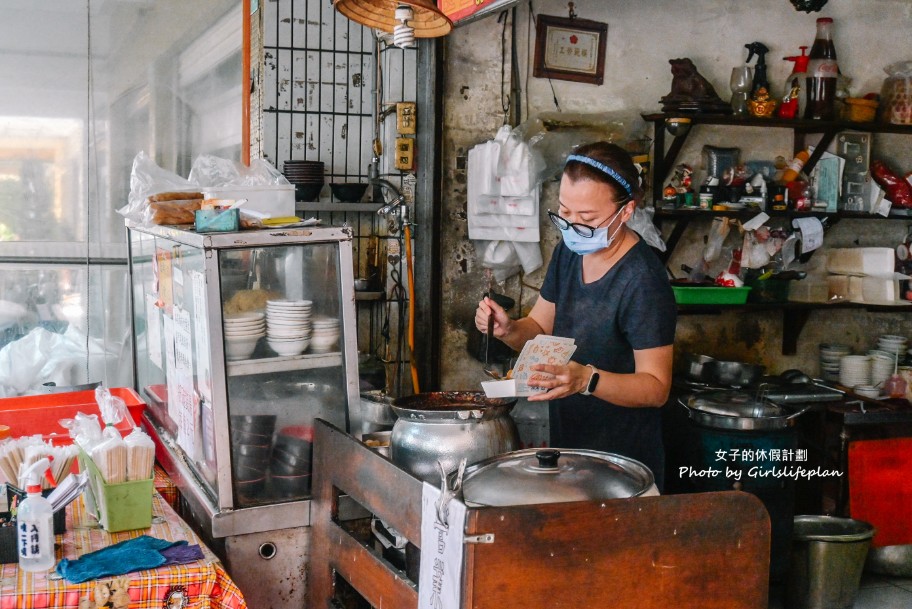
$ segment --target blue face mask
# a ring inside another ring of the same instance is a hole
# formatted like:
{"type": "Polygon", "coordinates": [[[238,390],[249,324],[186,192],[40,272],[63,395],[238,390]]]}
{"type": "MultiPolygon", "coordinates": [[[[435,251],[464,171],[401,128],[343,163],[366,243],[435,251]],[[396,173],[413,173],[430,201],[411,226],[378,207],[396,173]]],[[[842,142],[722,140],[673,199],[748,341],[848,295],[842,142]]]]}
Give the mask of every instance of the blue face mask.
{"type": "Polygon", "coordinates": [[[614,241],[623,224],[621,222],[609,237],[608,232],[611,223],[623,212],[623,205],[613,217],[609,221],[607,226],[596,229],[591,237],[583,237],[578,234],[569,226],[565,229],[559,229],[561,233],[564,243],[570,250],[579,255],[584,255],[596,252],[602,249],[609,247],[614,241]]]}

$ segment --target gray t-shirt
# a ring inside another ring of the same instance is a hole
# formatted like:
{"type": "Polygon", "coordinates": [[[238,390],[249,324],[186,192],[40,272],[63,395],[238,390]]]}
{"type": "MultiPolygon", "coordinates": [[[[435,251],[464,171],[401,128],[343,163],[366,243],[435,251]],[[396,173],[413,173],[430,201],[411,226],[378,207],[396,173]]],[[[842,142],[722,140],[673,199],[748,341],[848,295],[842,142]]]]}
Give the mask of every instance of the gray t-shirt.
{"type": "MultiPolygon", "coordinates": [[[[599,280],[584,285],[582,278],[582,257],[572,252],[561,242],[556,247],[541,290],[541,297],[555,304],[554,336],[574,337],[577,347],[572,359],[581,364],[592,364],[602,370],[619,373],[635,372],[633,351],[671,345],[674,340],[677,308],[668,278],[659,259],[644,241],[640,240],[599,280]]],[[[620,454],[643,462],[653,471],[660,489],[663,485],[664,452],[662,442],[660,409],[620,407],[594,397],[577,394],[551,402],[551,440],[554,447],[593,449],[620,454]]]]}

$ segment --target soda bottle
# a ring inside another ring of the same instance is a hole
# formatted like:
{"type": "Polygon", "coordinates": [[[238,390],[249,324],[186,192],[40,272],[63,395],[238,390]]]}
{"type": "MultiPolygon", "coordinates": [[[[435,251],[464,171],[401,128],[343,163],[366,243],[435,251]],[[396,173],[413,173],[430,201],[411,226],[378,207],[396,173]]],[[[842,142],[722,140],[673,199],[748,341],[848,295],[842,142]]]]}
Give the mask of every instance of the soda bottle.
{"type": "Polygon", "coordinates": [[[836,51],[832,38],[833,19],[829,18],[818,18],[816,36],[810,52],[806,78],[807,94],[807,104],[803,118],[817,120],[835,120],[836,116],[835,107],[838,70],[836,51]]]}

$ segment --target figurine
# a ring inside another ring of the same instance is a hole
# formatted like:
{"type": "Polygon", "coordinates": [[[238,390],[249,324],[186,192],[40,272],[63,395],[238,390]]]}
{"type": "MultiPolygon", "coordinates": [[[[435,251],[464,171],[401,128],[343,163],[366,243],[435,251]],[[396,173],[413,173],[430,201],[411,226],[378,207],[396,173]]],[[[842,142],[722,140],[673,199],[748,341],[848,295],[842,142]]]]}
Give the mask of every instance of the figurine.
{"type": "Polygon", "coordinates": [[[693,170],[688,164],[680,164],[677,168],[675,176],[678,181],[677,193],[693,192],[692,185],[692,178],[693,170]]]}
{"type": "Polygon", "coordinates": [[[663,112],[673,112],[677,111],[731,113],[730,105],[721,100],[711,84],[697,70],[691,59],[687,58],[669,59],[673,78],[670,93],[661,99],[663,112]]]}
{"type": "Polygon", "coordinates": [[[755,117],[762,118],[768,118],[772,117],[778,102],[771,98],[766,88],[761,87],[753,98],[748,101],[748,106],[750,114],[755,117]]]}

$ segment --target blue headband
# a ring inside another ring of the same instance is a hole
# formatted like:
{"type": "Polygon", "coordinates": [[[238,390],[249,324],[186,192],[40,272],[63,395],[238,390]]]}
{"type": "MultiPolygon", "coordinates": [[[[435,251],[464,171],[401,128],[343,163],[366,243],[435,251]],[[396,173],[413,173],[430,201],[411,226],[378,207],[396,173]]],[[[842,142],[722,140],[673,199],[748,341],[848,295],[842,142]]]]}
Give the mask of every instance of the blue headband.
{"type": "Polygon", "coordinates": [[[618,173],[614,170],[606,165],[590,157],[579,155],[569,155],[565,162],[575,161],[588,165],[602,172],[610,177],[620,185],[627,192],[628,196],[633,197],[632,189],[628,182],[618,173]]]}

